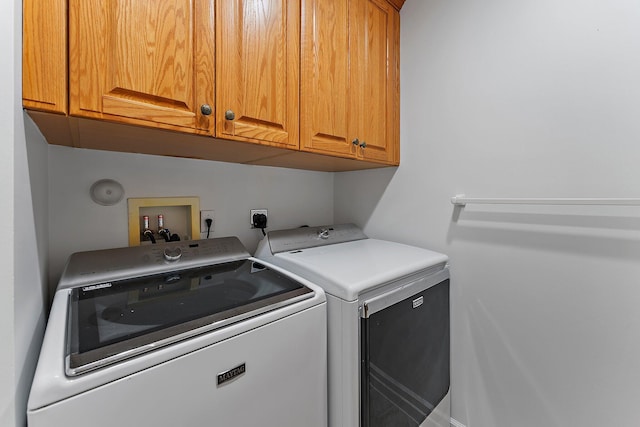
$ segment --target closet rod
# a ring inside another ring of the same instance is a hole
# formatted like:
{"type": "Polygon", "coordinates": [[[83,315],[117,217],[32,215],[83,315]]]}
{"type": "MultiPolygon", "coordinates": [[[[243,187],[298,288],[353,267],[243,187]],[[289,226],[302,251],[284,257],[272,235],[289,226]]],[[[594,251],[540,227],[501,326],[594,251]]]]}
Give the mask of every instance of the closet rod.
{"type": "Polygon", "coordinates": [[[464,206],[467,204],[511,204],[534,205],[610,205],[633,206],[640,206],[640,198],[470,198],[463,195],[457,195],[451,198],[451,203],[457,206],[464,206]]]}

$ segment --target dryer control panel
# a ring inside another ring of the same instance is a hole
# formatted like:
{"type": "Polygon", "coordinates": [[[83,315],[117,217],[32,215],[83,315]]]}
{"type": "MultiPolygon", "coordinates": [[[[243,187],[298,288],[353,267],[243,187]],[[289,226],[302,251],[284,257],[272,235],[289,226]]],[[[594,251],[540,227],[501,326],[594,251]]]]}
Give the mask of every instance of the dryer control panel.
{"type": "Polygon", "coordinates": [[[353,224],[340,224],[338,225],[332,225],[312,227],[302,227],[293,229],[274,231],[270,231],[267,237],[271,254],[286,252],[353,241],[360,240],[368,238],[361,229],[353,224]]]}

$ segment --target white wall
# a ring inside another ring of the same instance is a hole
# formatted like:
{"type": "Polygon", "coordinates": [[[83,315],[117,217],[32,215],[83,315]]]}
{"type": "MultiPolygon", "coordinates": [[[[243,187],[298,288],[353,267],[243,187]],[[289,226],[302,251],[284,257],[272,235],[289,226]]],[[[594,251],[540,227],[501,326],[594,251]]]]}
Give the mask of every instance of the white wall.
{"type": "Polygon", "coordinates": [[[397,169],[343,173],[335,175],[335,222],[356,221],[371,236],[389,238],[445,252],[451,256],[452,286],[452,367],[453,417],[469,427],[640,426],[640,315],[640,207],[519,207],[470,205],[456,212],[448,200],[457,193],[483,197],[640,197],[640,25],[640,3],[631,0],[589,1],[568,0],[482,1],[408,0],[402,10],[401,75],[401,166],[397,169]]]}
{"type": "Polygon", "coordinates": [[[32,122],[24,122],[20,96],[16,115],[15,178],[15,209],[16,215],[14,219],[15,243],[15,286],[14,295],[15,317],[16,403],[16,426],[25,424],[27,399],[39,353],[45,326],[48,303],[46,288],[48,281],[48,192],[47,143],[32,122]]]}
{"type": "MultiPolygon", "coordinates": [[[[14,256],[13,249],[14,235],[13,226],[4,232],[3,245],[6,249],[0,259],[0,269],[3,273],[5,278],[0,285],[0,341],[4,347],[0,354],[0,425],[5,426],[13,425],[15,418],[14,396],[15,390],[14,369],[15,365],[14,342],[14,256]]],[[[0,209],[0,224],[12,225],[14,217],[14,169],[13,160],[15,127],[14,129],[15,111],[15,67],[0,67],[0,93],[4,94],[0,99],[0,138],[3,142],[3,154],[0,158],[0,198],[2,209],[0,209]]],[[[15,20],[16,7],[20,4],[15,0],[8,3],[5,11],[0,14],[0,26],[3,30],[0,39],[0,56],[8,58],[11,64],[15,55],[17,30],[15,20]]]]}
{"type": "Polygon", "coordinates": [[[0,26],[2,34],[0,38],[0,56],[7,60],[7,66],[0,68],[0,91],[3,95],[0,101],[0,135],[3,142],[3,155],[0,159],[0,222],[3,226],[2,235],[3,250],[0,262],[0,269],[3,273],[3,280],[0,286],[0,340],[2,347],[0,354],[0,426],[26,426],[26,403],[44,329],[45,303],[47,235],[46,227],[47,195],[47,150],[43,139],[39,138],[33,128],[25,127],[21,104],[21,23],[22,1],[15,0],[7,3],[4,11],[0,16],[0,26]]]}
{"type": "Polygon", "coordinates": [[[268,230],[295,227],[305,224],[324,224],[333,222],[333,174],[329,173],[244,165],[200,160],[79,149],[57,146],[49,146],[50,267],[51,285],[55,286],[69,255],[73,252],[122,246],[128,246],[127,198],[199,196],[201,209],[213,209],[215,216],[214,230],[209,237],[237,236],[252,253],[262,236],[259,230],[249,228],[250,209],[268,209],[268,230]],[[89,189],[94,182],[103,178],[112,178],[121,183],[125,190],[125,199],[115,206],[101,206],[90,200],[89,189]]]}

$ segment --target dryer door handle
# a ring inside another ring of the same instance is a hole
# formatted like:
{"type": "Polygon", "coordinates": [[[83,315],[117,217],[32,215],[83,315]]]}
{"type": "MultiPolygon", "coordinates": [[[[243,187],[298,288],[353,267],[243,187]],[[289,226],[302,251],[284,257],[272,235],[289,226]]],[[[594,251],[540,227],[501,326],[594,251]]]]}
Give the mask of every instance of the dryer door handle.
{"type": "MultiPolygon", "coordinates": [[[[361,318],[368,318],[372,315],[387,308],[388,307],[427,289],[449,278],[449,270],[441,265],[441,270],[434,274],[425,274],[417,278],[412,282],[404,286],[394,288],[382,294],[363,300],[360,311],[361,318]]],[[[421,305],[414,301],[415,308],[421,305]]]]}

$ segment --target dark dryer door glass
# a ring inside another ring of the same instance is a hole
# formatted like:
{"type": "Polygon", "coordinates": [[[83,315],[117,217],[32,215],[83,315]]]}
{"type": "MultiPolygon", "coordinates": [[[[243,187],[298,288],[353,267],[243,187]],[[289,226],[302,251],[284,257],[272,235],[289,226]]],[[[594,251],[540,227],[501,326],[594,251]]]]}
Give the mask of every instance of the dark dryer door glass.
{"type": "Polygon", "coordinates": [[[420,425],[448,392],[450,381],[450,332],[449,309],[449,279],[442,282],[373,314],[368,318],[362,319],[361,331],[362,379],[361,399],[362,407],[362,427],[412,427],[420,425]]]}

